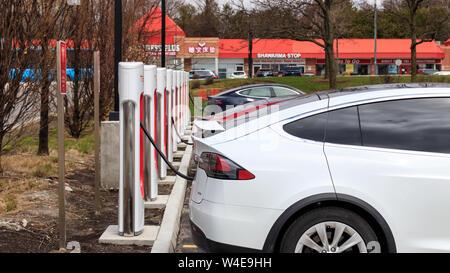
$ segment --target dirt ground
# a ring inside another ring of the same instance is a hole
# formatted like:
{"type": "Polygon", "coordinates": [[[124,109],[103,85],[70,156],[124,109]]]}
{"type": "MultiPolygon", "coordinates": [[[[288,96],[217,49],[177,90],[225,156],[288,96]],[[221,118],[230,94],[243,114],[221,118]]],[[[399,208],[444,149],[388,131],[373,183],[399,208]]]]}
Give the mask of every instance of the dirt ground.
{"type": "MultiPolygon", "coordinates": [[[[8,212],[0,213],[0,253],[8,252],[31,253],[45,253],[54,251],[58,249],[58,235],[57,228],[58,212],[57,179],[52,177],[32,179],[16,173],[4,173],[0,181],[8,181],[12,184],[25,184],[23,190],[14,194],[18,207],[8,212]]],[[[94,165],[93,158],[85,158],[82,162],[66,172],[66,210],[67,242],[76,241],[80,243],[82,253],[89,252],[112,252],[116,253],[131,252],[135,253],[144,252],[150,252],[151,247],[127,246],[117,246],[97,243],[99,238],[108,225],[117,224],[118,202],[118,192],[102,190],[100,194],[102,206],[100,215],[95,215],[94,208],[94,165]]],[[[152,210],[146,210],[145,225],[160,225],[164,210],[159,208],[152,210]]],[[[158,194],[170,194],[172,185],[160,185],[158,194]]]]}

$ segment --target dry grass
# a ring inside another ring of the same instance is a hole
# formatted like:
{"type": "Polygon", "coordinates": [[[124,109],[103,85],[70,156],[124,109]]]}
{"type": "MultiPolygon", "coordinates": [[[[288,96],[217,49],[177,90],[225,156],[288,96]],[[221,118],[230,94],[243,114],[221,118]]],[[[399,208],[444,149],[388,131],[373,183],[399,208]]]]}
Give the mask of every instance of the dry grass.
{"type": "Polygon", "coordinates": [[[32,154],[25,155],[20,154],[18,155],[6,155],[2,157],[3,166],[5,171],[8,171],[21,174],[22,176],[33,177],[57,177],[57,157],[52,155],[48,156],[39,156],[32,154]]]}
{"type": "Polygon", "coordinates": [[[22,208],[23,206],[19,200],[18,196],[24,193],[29,191],[34,190],[41,188],[45,188],[49,187],[49,183],[43,179],[34,178],[30,177],[24,177],[19,174],[12,175],[0,177],[0,216],[4,214],[10,212],[15,211],[22,208]]]}
{"type": "MultiPolygon", "coordinates": [[[[57,137],[56,125],[54,121],[50,123],[49,138],[49,145],[50,155],[46,156],[40,156],[36,155],[38,143],[37,133],[39,128],[39,123],[35,122],[28,125],[27,130],[21,131],[21,137],[11,143],[11,147],[3,151],[4,153],[1,157],[1,161],[4,172],[0,176],[0,216],[11,212],[12,213],[22,210],[31,205],[21,198],[24,194],[38,190],[47,190],[52,186],[51,181],[57,180],[58,174],[57,137]]],[[[93,149],[93,143],[92,130],[88,127],[88,131],[84,133],[80,139],[75,139],[66,134],[65,139],[66,160],[65,163],[66,174],[81,166],[86,167],[93,167],[92,159],[93,149]]]]}

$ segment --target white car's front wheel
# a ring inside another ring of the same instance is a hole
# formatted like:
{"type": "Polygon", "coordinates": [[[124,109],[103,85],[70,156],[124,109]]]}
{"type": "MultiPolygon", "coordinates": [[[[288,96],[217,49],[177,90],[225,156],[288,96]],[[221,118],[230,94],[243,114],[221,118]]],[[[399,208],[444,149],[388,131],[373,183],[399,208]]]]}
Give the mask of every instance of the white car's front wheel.
{"type": "Polygon", "coordinates": [[[380,252],[380,246],[376,234],[367,221],[357,214],[349,210],[337,207],[326,207],[312,210],[302,215],[290,225],[283,237],[279,251],[286,253],[345,253],[350,252],[357,253],[380,252]]]}

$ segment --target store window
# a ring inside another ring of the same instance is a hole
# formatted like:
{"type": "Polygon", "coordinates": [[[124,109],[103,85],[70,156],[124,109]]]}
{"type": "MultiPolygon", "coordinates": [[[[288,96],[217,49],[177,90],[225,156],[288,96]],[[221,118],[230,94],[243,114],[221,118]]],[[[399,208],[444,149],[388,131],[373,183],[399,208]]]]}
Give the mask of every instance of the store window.
{"type": "Polygon", "coordinates": [[[316,64],[316,75],[319,76],[325,74],[325,65],[323,64],[316,64]]]}
{"type": "Polygon", "coordinates": [[[360,65],[355,65],[357,66],[357,70],[356,70],[358,75],[369,75],[369,65],[364,65],[358,64],[360,65]]]}
{"type": "Polygon", "coordinates": [[[390,74],[389,69],[389,65],[387,64],[377,64],[376,66],[378,70],[378,75],[385,75],[390,74]]]}
{"type": "Polygon", "coordinates": [[[345,72],[346,70],[346,65],[344,64],[339,64],[339,74],[341,74],[345,72]]]}
{"type": "Polygon", "coordinates": [[[235,71],[244,71],[244,65],[242,64],[237,64],[235,68],[235,71]]]}
{"type": "Polygon", "coordinates": [[[219,78],[226,78],[227,76],[227,69],[225,68],[219,68],[219,78]]]}

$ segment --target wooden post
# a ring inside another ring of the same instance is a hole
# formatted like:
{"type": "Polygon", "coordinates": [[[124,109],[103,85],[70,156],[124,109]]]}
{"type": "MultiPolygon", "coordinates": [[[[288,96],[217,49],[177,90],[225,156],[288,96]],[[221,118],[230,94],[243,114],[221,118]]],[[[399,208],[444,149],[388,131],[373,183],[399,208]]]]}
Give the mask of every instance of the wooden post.
{"type": "Polygon", "coordinates": [[[65,182],[64,178],[65,174],[65,156],[64,133],[64,96],[66,92],[66,45],[63,41],[58,41],[57,46],[57,89],[57,103],[58,143],[58,183],[59,215],[58,223],[59,237],[59,249],[66,249],[66,230],[65,207],[65,182]]]}
{"type": "Polygon", "coordinates": [[[100,120],[99,119],[99,103],[100,81],[100,52],[95,50],[94,55],[94,134],[95,156],[95,186],[94,184],[95,192],[95,214],[98,215],[100,214],[101,205],[99,192],[100,182],[100,160],[99,155],[100,151],[99,124],[100,120]]]}

